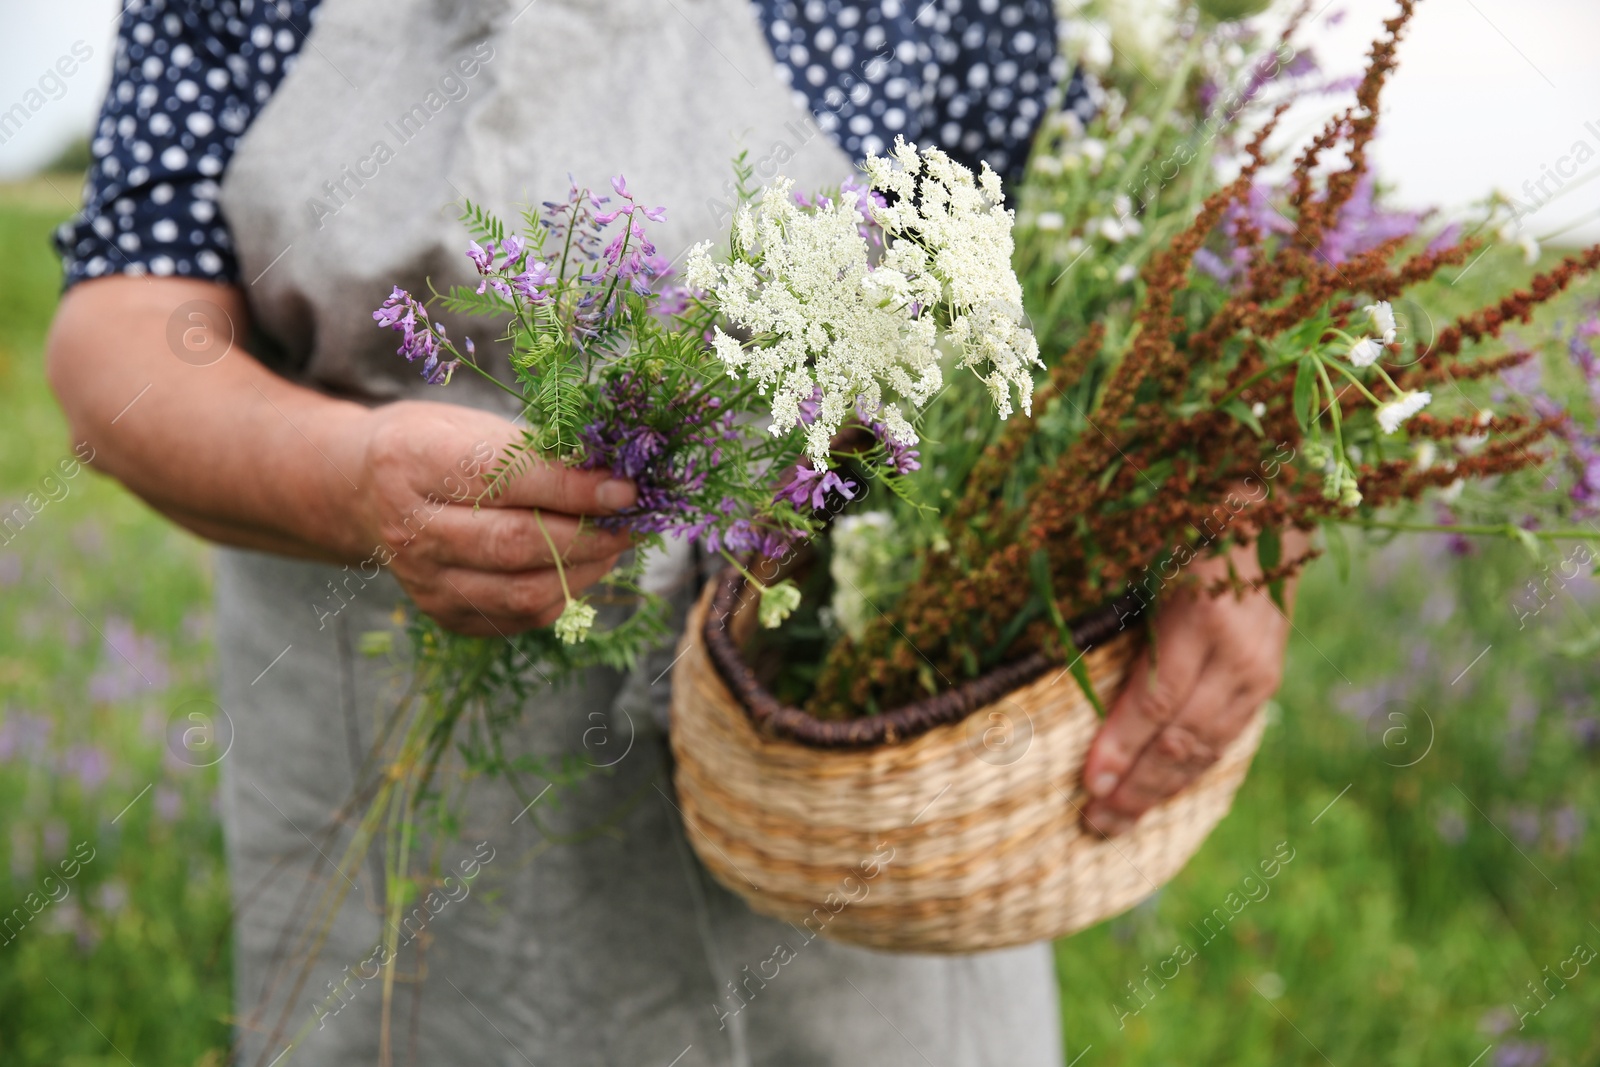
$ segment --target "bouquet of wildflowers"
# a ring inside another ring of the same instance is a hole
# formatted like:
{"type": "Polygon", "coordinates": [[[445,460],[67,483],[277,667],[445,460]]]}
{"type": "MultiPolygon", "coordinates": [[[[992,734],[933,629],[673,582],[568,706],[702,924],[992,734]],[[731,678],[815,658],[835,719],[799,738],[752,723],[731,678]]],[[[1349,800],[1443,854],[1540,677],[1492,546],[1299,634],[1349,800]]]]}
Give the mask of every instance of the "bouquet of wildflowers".
{"type": "MultiPolygon", "coordinates": [[[[1348,107],[1301,149],[1282,185],[1267,182],[1268,145],[1284,103],[1241,146],[1229,181],[1202,167],[1147,196],[1122,192],[1136,225],[1119,224],[1118,241],[1040,221],[1065,184],[1083,188],[1082,174],[1035,158],[1020,199],[1030,220],[1019,226],[1019,259],[1038,334],[1051,348],[1032,418],[1003,424],[959,400],[930,413],[924,472],[907,478],[901,497],[949,501],[936,517],[899,503],[838,526],[832,552],[834,634],[802,695],[811,714],[837,718],[901,706],[1036,652],[1075,662],[1067,620],[1113,601],[1126,622],[1185,584],[1189,562],[1239,545],[1255,546],[1268,590],[1281,599],[1283,582],[1321,550],[1286,559],[1279,531],[1322,529],[1327,548],[1341,549],[1342,529],[1433,530],[1443,525],[1418,510],[1472,504],[1464,530],[1513,538],[1535,551],[1557,539],[1596,540],[1592,526],[1572,527],[1576,487],[1589,468],[1563,453],[1575,436],[1565,413],[1524,403],[1492,404],[1486,383],[1534,358],[1529,347],[1496,345],[1503,331],[1600,266],[1600,248],[1575,255],[1497,302],[1432,330],[1427,324],[1428,289],[1444,268],[1464,268],[1480,247],[1448,230],[1428,240],[1415,235],[1421,219],[1384,211],[1376,202],[1366,152],[1377,127],[1379,98],[1415,3],[1402,0],[1348,107]],[[1132,278],[1105,270],[1130,236],[1153,231],[1169,234],[1150,245],[1132,278]],[[1089,256],[1082,275],[1060,267],[1063,241],[1076,239],[1089,256]],[[914,546],[908,564],[881,567],[887,543],[914,546]],[[1062,294],[1080,275],[1089,294],[1062,294]],[[1172,204],[1173,193],[1196,202],[1192,212],[1172,204]],[[866,619],[856,607],[863,599],[880,610],[866,619]]],[[[1123,173],[1158,150],[1135,147],[1123,173]]],[[[1241,586],[1235,579],[1207,590],[1215,596],[1241,586]]],[[[1039,151],[1062,152],[1048,133],[1039,151]]]]}
{"type": "MultiPolygon", "coordinates": [[[[421,823],[447,830],[457,796],[438,770],[452,750],[465,758],[468,774],[501,776],[527,801],[526,776],[566,786],[585,770],[578,762],[505,752],[500,739],[532,691],[597,665],[624,669],[669,634],[667,605],[640,585],[646,556],[670,538],[688,540],[740,570],[759,593],[758,621],[777,628],[802,601],[793,581],[755,578],[751,565],[785,554],[818,535],[826,517],[879,483],[892,489],[920,466],[918,422],[955,376],[971,379],[996,419],[1029,411],[1039,348],[1024,323],[1021,286],[1011,268],[1011,215],[992,171],[975,175],[940,152],[899,143],[890,158],[869,159],[863,179],[822,195],[801,194],[782,178],[757,194],[742,161],[736,163],[741,199],[725,248],[694,247],[680,282],[649,239],[665,210],[640,203],[619,175],[606,195],[573,184],[566,199],[523,212],[519,233],[479,206],[467,204],[468,256],[481,280],[422,300],[397,287],[372,317],[401,336],[398,351],[433,385],[477,373],[517,399],[522,433],[491,469],[481,493],[491,497],[535,461],[610,471],[637,484],[636,505],[598,523],[634,535],[634,559],[606,578],[603,598],[568,589],[561,554],[550,544],[567,603],[553,626],[489,641],[452,634],[422,615],[410,620],[413,683],[374,747],[368,775],[344,813],[357,827],[340,867],[349,870],[384,833],[390,938],[420,884],[412,868],[421,823]],[[453,337],[429,306],[493,320],[488,338],[453,337]]],[[[342,903],[344,886],[334,882],[316,904],[302,943],[313,948],[342,903]]],[[[387,1005],[398,944],[390,944],[384,996],[387,1005]]]]}

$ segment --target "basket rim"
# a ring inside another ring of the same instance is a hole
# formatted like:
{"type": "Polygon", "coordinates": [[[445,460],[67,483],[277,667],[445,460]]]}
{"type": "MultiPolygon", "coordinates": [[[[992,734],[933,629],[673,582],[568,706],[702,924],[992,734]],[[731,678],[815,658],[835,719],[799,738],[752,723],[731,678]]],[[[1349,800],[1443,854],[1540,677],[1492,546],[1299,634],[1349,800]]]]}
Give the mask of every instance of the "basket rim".
{"type": "MultiPolygon", "coordinates": [[[[903,743],[941,726],[957,722],[1037,678],[1059,661],[1038,650],[943,692],[875,715],[849,720],[821,720],[802,709],[782,703],[757,678],[727,624],[747,585],[746,576],[730,564],[710,580],[715,586],[701,628],[711,662],[755,728],[762,733],[816,748],[860,748],[903,743]]],[[[1127,595],[1073,619],[1067,625],[1081,653],[1108,642],[1126,630],[1128,622],[1142,615],[1143,602],[1127,595]]]]}

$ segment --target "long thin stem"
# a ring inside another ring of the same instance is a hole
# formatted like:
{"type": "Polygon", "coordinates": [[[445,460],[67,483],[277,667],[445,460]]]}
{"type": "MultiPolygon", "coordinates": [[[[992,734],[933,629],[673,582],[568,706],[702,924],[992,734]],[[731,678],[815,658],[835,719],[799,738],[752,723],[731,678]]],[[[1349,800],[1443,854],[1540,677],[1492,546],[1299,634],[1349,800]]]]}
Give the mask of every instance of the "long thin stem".
{"type": "Polygon", "coordinates": [[[1406,532],[1458,534],[1469,536],[1490,536],[1520,539],[1527,536],[1546,541],[1579,540],[1594,541],[1600,540],[1594,531],[1571,529],[1549,530],[1526,530],[1510,525],[1460,525],[1413,523],[1397,521],[1344,518],[1329,516],[1323,520],[1360,528],[1406,532]]]}
{"type": "Polygon", "coordinates": [[[539,509],[533,509],[533,516],[550,549],[552,560],[558,575],[565,599],[569,602],[573,599],[565,576],[562,556],[543,522],[541,513],[539,509]]]}

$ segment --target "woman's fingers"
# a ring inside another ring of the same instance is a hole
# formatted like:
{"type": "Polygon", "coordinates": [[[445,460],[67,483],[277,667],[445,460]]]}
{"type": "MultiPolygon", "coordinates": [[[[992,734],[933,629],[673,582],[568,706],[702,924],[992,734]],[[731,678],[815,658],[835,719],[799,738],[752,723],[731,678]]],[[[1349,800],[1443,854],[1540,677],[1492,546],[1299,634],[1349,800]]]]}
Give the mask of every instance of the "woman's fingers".
{"type": "Polygon", "coordinates": [[[632,544],[627,533],[600,531],[592,520],[581,522],[570,515],[536,511],[526,508],[474,508],[454,505],[441,508],[430,520],[423,537],[418,538],[419,551],[439,565],[491,572],[517,572],[553,566],[552,543],[560,554],[564,566],[572,566],[617,556],[632,544]]]}
{"type": "MultiPolygon", "coordinates": [[[[476,636],[505,636],[554,623],[565,607],[565,596],[554,569],[535,570],[517,574],[496,574],[458,568],[441,568],[427,587],[411,591],[420,608],[450,630],[476,636]]],[[[565,576],[574,596],[603,577],[616,562],[614,557],[569,567],[565,576]]]]}
{"type": "Polygon", "coordinates": [[[1242,730],[1255,706],[1248,702],[1245,680],[1214,658],[1176,716],[1149,741],[1114,791],[1090,804],[1084,815],[1091,827],[1106,836],[1114,836],[1128,830],[1140,815],[1181,790],[1215,761],[1227,745],[1242,730]]]}
{"type": "Polygon", "coordinates": [[[1093,742],[1085,764],[1083,780],[1092,798],[1101,798],[1113,793],[1147,745],[1177,714],[1192,691],[1210,652],[1209,636],[1203,628],[1192,625],[1193,602],[1175,604],[1157,622],[1155,670],[1151,672],[1149,650],[1139,653],[1130,669],[1129,679],[1093,742]]]}
{"type": "Polygon", "coordinates": [[[574,515],[610,515],[632,506],[638,497],[633,482],[615,477],[607,470],[577,470],[534,458],[520,475],[507,480],[494,497],[483,501],[484,505],[500,508],[534,508],[574,515]]]}

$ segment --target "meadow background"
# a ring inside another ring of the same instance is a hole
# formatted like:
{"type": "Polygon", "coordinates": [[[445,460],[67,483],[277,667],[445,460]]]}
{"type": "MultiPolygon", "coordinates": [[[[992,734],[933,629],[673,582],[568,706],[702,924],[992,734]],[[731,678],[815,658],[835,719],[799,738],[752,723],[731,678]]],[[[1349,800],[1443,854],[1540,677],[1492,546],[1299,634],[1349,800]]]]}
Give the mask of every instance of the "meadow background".
{"type": "MultiPolygon", "coordinates": [[[[1057,945],[1068,1060],[1075,1064],[1523,1066],[1600,1063],[1599,839],[1592,825],[1600,796],[1596,585],[1587,573],[1564,583],[1559,553],[1541,563],[1501,544],[1459,555],[1439,539],[1357,547],[1346,580],[1329,559],[1312,568],[1302,589],[1287,675],[1259,756],[1234,809],[1187,870],[1136,910],[1057,945]]],[[[58,495],[23,529],[0,534],[0,914],[68,888],[21,929],[0,932],[0,1063],[7,1065],[220,1065],[229,1035],[228,895],[215,807],[216,773],[174,757],[185,702],[213,697],[209,555],[203,544],[159,518],[115,484],[88,471],[47,483],[72,446],[44,379],[41,350],[59,290],[49,231],[72,211],[78,176],[66,172],[0,185],[0,499],[7,507],[31,493],[58,495]]],[[[1461,279],[1449,299],[1472,305],[1531,272],[1517,249],[1500,249],[1461,279]]],[[[1543,321],[1570,323],[1592,282],[1543,321]]]]}

